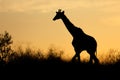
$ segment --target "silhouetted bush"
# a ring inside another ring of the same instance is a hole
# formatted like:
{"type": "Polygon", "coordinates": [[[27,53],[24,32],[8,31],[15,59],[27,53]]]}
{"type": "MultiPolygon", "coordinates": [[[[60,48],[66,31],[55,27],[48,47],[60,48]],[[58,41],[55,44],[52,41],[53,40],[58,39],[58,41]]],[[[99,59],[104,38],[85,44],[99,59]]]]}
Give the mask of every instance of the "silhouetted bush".
{"type": "Polygon", "coordinates": [[[21,48],[19,49],[18,50],[13,52],[13,53],[8,56],[8,59],[6,63],[9,65],[10,64],[17,65],[15,64],[24,65],[22,64],[27,65],[33,65],[48,64],[57,64],[64,63],[66,62],[62,59],[63,51],[60,51],[58,52],[51,48],[50,48],[48,52],[47,51],[46,55],[44,55],[45,53],[44,54],[41,50],[35,51],[29,48],[26,48],[26,50],[24,52],[21,48]]]}

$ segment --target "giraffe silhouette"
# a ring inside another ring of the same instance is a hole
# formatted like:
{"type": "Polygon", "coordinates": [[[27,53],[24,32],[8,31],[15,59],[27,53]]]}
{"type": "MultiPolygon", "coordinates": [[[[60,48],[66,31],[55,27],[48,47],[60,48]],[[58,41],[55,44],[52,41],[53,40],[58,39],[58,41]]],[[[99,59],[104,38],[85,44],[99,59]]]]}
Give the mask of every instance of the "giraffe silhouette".
{"type": "Polygon", "coordinates": [[[55,22],[55,20],[62,19],[63,22],[70,33],[72,35],[73,39],[72,44],[76,53],[73,57],[72,60],[72,61],[76,61],[76,57],[80,63],[80,53],[84,50],[85,50],[89,53],[90,57],[90,61],[88,62],[93,63],[94,62],[95,63],[99,63],[99,61],[95,54],[96,52],[97,54],[97,43],[95,39],[96,38],[91,37],[93,36],[88,35],[85,33],[84,32],[82,29],[75,26],[74,26],[66,16],[64,13],[66,12],[64,10],[63,12],[60,8],[56,13],[56,15],[53,19],[55,22]]]}

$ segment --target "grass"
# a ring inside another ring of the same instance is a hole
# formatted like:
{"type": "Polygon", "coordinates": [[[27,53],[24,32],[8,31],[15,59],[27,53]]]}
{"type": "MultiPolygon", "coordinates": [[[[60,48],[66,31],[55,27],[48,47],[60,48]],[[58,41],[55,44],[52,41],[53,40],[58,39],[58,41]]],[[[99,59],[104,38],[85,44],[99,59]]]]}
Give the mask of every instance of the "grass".
{"type": "MultiPolygon", "coordinates": [[[[12,52],[12,53],[7,55],[5,59],[1,59],[0,61],[0,65],[16,64],[26,63],[24,64],[28,63],[27,62],[31,64],[32,64],[33,61],[33,64],[37,62],[39,63],[37,64],[45,64],[43,63],[50,64],[48,63],[52,64],[50,63],[57,64],[61,63],[70,64],[79,64],[79,63],[75,62],[75,63],[71,61],[62,59],[62,56],[64,53],[65,52],[60,50],[59,52],[58,50],[54,48],[50,48],[47,53],[45,53],[40,50],[35,51],[29,48],[26,48],[26,50],[21,50],[23,49],[19,48],[17,50],[12,52]]],[[[112,49],[110,51],[105,54],[99,55],[98,57],[100,61],[100,64],[98,65],[112,65],[119,64],[120,60],[120,51],[112,49]]],[[[89,64],[88,59],[84,60],[80,63],[80,64],[89,64]]],[[[93,63],[92,65],[94,65],[93,63]]]]}

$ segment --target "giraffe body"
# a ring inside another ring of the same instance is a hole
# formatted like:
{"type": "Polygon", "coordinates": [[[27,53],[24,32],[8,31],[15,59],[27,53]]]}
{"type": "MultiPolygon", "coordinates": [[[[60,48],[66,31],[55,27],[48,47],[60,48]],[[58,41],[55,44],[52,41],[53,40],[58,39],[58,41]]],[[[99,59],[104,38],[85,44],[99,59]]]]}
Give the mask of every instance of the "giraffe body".
{"type": "Polygon", "coordinates": [[[76,58],[77,56],[79,61],[80,61],[80,53],[84,50],[86,50],[90,55],[90,62],[93,63],[93,59],[95,63],[99,63],[99,61],[95,55],[95,53],[97,50],[97,43],[95,39],[96,38],[91,37],[93,36],[88,35],[85,33],[84,32],[82,29],[77,27],[72,24],[66,16],[65,15],[63,10],[61,13],[61,10],[59,10],[56,15],[53,19],[53,20],[62,19],[63,22],[70,33],[72,35],[73,39],[72,44],[76,53],[72,59],[73,62],[76,58]]]}

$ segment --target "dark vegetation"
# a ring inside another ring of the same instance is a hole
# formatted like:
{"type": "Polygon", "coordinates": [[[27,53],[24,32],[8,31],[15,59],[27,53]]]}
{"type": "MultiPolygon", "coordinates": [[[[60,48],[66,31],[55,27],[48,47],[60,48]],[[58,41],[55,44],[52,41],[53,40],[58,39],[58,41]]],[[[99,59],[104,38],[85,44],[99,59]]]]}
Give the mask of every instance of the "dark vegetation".
{"type": "MultiPolygon", "coordinates": [[[[100,62],[100,64],[89,64],[89,62],[84,62],[84,61],[80,63],[69,61],[62,59],[62,57],[61,56],[65,53],[62,51],[56,51],[56,49],[52,48],[49,49],[46,56],[41,50],[35,51],[29,48],[26,48],[25,51],[20,48],[20,46],[17,50],[13,50],[11,47],[13,42],[12,39],[11,35],[9,35],[9,33],[5,31],[5,33],[0,35],[0,72],[3,74],[4,71],[6,76],[6,74],[12,74],[10,73],[14,72],[14,74],[19,73],[17,72],[21,72],[21,74],[26,74],[30,73],[32,74],[36,74],[36,73],[45,75],[47,74],[52,75],[56,75],[60,77],[60,75],[70,77],[71,75],[78,74],[75,76],[80,75],[77,77],[84,77],[81,75],[85,75],[89,76],[92,75],[91,77],[94,78],[93,76],[100,77],[96,80],[101,79],[110,77],[109,78],[114,75],[118,73],[116,72],[120,72],[120,55],[118,50],[118,52],[113,50],[109,51],[112,53],[118,53],[118,55],[114,56],[113,55],[109,55],[105,60],[105,61],[100,62]],[[69,75],[69,76],[66,75],[70,74],[69,75]],[[109,62],[106,61],[108,60],[109,62]]],[[[83,78],[87,78],[89,77],[85,77],[83,78]]]]}

